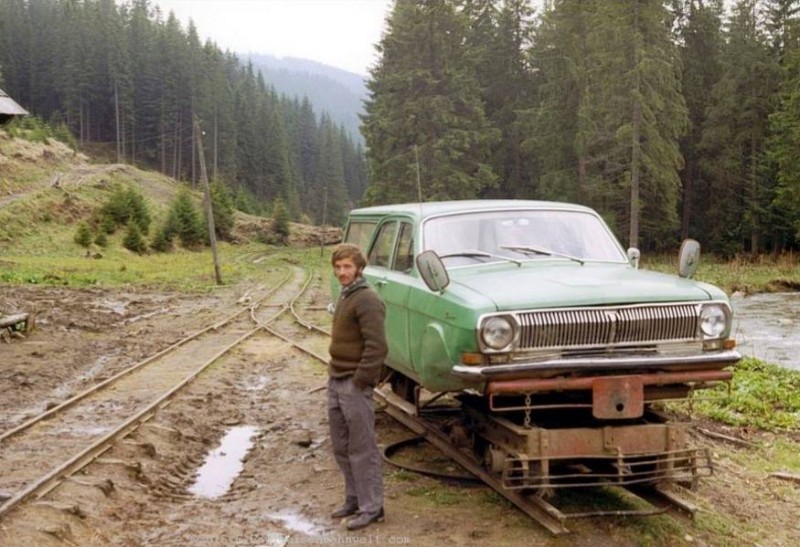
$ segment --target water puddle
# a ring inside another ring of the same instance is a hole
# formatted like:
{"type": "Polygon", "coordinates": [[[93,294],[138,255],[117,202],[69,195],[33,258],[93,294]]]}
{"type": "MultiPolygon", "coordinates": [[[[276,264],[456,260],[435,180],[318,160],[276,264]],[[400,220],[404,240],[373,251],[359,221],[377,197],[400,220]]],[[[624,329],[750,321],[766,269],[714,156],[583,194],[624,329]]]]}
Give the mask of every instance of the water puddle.
{"type": "Polygon", "coordinates": [[[270,376],[264,375],[260,375],[253,384],[249,384],[245,385],[244,390],[247,391],[260,391],[266,388],[274,379],[270,376]]]}
{"type": "Polygon", "coordinates": [[[286,529],[290,531],[307,535],[320,535],[328,530],[327,526],[317,524],[307,518],[299,513],[293,512],[283,512],[268,515],[269,519],[275,522],[280,522],[286,529]]]}
{"type": "Polygon", "coordinates": [[[770,363],[800,371],[800,292],[792,293],[766,293],[749,296],[736,296],[730,299],[734,312],[734,324],[733,335],[736,340],[739,351],[744,355],[758,358],[770,363]]]}
{"type": "Polygon", "coordinates": [[[226,493],[243,468],[242,460],[254,444],[253,437],[258,430],[255,426],[238,426],[229,429],[220,442],[220,446],[209,452],[202,466],[198,469],[196,479],[188,491],[201,498],[215,499],[226,493]]]}
{"type": "Polygon", "coordinates": [[[124,302],[116,301],[106,300],[100,302],[101,305],[109,309],[114,313],[118,315],[126,315],[127,311],[127,307],[128,303],[124,302]]]}

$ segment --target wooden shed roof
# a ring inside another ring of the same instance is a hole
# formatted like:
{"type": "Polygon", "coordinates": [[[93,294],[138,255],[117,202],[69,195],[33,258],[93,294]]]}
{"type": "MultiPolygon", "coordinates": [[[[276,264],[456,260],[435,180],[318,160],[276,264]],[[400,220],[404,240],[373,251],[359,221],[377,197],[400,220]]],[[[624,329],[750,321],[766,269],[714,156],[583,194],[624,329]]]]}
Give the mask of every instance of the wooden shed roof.
{"type": "Polygon", "coordinates": [[[26,115],[29,113],[13,100],[9,97],[7,93],[0,89],[0,115],[26,115]]]}

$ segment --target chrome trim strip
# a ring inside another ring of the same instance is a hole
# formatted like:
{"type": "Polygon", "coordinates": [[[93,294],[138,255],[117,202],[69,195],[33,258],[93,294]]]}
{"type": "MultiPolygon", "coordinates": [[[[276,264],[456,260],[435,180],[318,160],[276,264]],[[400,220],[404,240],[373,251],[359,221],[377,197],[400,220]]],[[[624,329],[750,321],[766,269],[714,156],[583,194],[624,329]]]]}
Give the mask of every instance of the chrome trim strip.
{"type": "Polygon", "coordinates": [[[576,358],[556,359],[534,362],[505,365],[472,366],[461,363],[454,366],[451,372],[454,376],[471,380],[482,380],[512,378],[517,378],[522,374],[568,370],[572,371],[643,368],[655,368],[666,366],[721,364],[733,364],[741,359],[741,354],[735,350],[727,350],[718,353],[689,356],[650,356],[606,358],[576,358]]]}

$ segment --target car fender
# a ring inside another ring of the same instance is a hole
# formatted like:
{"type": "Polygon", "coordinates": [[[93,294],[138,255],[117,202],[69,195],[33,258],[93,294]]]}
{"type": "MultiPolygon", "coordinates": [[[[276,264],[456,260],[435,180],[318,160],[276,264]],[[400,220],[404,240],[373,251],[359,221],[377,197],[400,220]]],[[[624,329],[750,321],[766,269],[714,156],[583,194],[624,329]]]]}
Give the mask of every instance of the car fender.
{"type": "Polygon", "coordinates": [[[456,360],[449,353],[445,339],[445,333],[441,324],[431,322],[426,325],[420,345],[420,358],[417,372],[425,386],[434,391],[452,383],[451,369],[456,360]]]}

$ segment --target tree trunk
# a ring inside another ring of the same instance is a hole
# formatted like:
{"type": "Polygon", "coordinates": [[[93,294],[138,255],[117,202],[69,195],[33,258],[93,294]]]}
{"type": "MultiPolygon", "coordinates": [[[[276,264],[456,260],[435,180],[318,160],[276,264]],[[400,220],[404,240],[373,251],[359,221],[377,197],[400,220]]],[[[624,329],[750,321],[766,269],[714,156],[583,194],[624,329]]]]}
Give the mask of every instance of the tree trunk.
{"type": "Polygon", "coordinates": [[[686,179],[685,179],[682,191],[683,197],[682,201],[683,207],[682,214],[681,239],[687,239],[689,235],[693,205],[693,201],[694,169],[694,163],[692,160],[688,160],[686,166],[686,179]]]}
{"type": "Polygon", "coordinates": [[[641,144],[640,138],[641,126],[640,72],[639,59],[641,36],[639,32],[639,10],[638,3],[634,3],[634,26],[636,39],[633,45],[633,73],[634,77],[632,93],[633,99],[631,149],[630,192],[629,246],[638,247],[640,205],[640,178],[641,144]]]}

